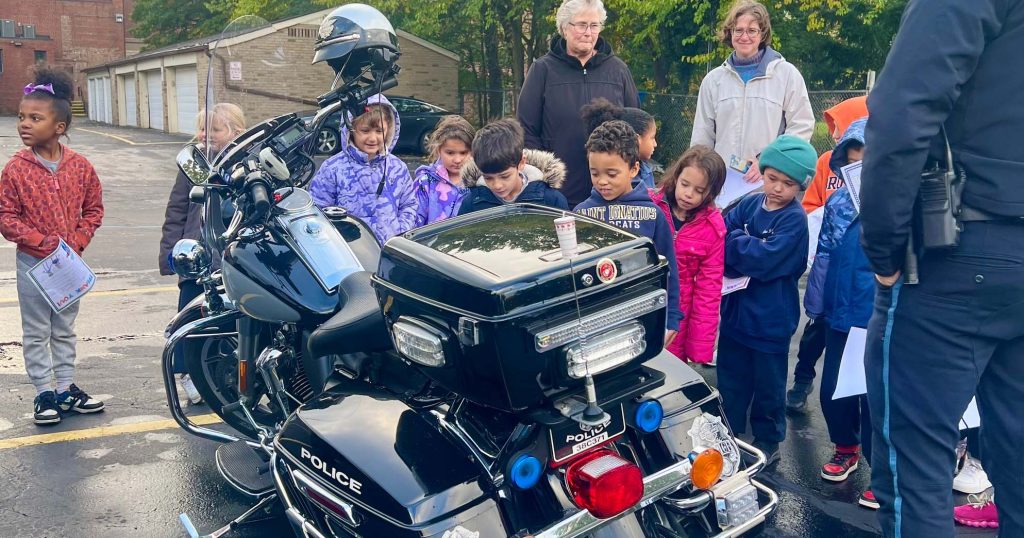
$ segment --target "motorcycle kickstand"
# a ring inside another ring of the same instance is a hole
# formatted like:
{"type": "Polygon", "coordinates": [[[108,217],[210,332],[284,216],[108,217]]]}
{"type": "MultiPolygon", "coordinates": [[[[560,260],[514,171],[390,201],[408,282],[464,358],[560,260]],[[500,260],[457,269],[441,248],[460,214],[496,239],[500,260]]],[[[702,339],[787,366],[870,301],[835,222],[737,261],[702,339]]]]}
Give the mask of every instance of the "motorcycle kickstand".
{"type": "Polygon", "coordinates": [[[277,494],[275,493],[265,497],[252,507],[223,527],[205,535],[200,535],[188,515],[184,513],[179,515],[180,521],[185,528],[186,532],[190,538],[218,538],[230,531],[242,526],[262,520],[252,521],[246,521],[251,516],[266,507],[272,502],[277,500],[277,494]]]}

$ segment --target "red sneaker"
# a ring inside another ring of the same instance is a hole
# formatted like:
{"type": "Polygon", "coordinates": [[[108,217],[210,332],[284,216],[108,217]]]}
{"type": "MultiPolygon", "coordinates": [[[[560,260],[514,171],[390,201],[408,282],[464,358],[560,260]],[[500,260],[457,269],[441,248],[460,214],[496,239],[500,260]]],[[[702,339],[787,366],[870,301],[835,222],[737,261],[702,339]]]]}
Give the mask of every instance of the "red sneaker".
{"type": "Polygon", "coordinates": [[[954,508],[954,521],[962,525],[981,528],[998,528],[998,514],[996,506],[994,502],[989,496],[972,494],[968,496],[969,503],[954,508]]]}
{"type": "Polygon", "coordinates": [[[880,508],[880,504],[876,499],[871,490],[865,490],[860,496],[858,500],[858,504],[863,507],[873,510],[877,510],[880,508]]]}
{"type": "Polygon", "coordinates": [[[841,482],[846,480],[852,472],[858,468],[859,456],[856,446],[852,451],[837,449],[832,458],[828,463],[824,464],[821,470],[821,475],[823,479],[834,482],[841,482]]]}

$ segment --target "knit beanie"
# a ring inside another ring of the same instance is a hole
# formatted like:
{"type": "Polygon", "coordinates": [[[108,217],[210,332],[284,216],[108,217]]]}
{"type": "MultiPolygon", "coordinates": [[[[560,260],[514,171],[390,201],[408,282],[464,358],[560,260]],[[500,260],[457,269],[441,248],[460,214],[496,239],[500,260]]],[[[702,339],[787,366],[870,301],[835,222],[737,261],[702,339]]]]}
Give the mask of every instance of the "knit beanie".
{"type": "Polygon", "coordinates": [[[762,175],[767,167],[777,170],[799,184],[802,191],[806,189],[814,177],[817,158],[817,153],[809,143],[793,135],[784,134],[780,136],[763,150],[759,158],[759,165],[762,175]]]}

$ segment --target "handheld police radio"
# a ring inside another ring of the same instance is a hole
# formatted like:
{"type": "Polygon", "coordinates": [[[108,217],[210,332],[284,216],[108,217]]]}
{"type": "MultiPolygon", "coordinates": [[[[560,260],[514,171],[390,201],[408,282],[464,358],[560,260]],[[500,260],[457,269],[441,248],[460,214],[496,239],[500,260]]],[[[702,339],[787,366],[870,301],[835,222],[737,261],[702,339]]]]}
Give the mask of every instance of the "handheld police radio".
{"type": "Polygon", "coordinates": [[[945,146],[945,162],[936,162],[934,166],[923,171],[914,210],[914,227],[917,233],[912,233],[908,246],[906,274],[906,282],[910,284],[917,283],[915,236],[920,240],[920,248],[924,250],[944,249],[956,247],[959,243],[959,237],[962,227],[958,220],[961,210],[961,195],[966,178],[966,173],[954,163],[951,147],[943,125],[940,130],[945,146]]]}

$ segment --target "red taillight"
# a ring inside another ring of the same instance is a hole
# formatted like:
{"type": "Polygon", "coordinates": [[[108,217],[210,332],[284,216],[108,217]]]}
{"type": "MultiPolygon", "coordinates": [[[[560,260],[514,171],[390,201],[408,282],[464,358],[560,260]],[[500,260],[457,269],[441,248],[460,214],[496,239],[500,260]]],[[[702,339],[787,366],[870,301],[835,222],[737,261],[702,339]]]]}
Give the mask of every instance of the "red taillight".
{"type": "Polygon", "coordinates": [[[588,510],[596,517],[603,519],[619,514],[638,503],[643,495],[644,486],[641,471],[637,466],[606,450],[600,450],[574,461],[566,470],[566,483],[577,505],[588,510]]]}

